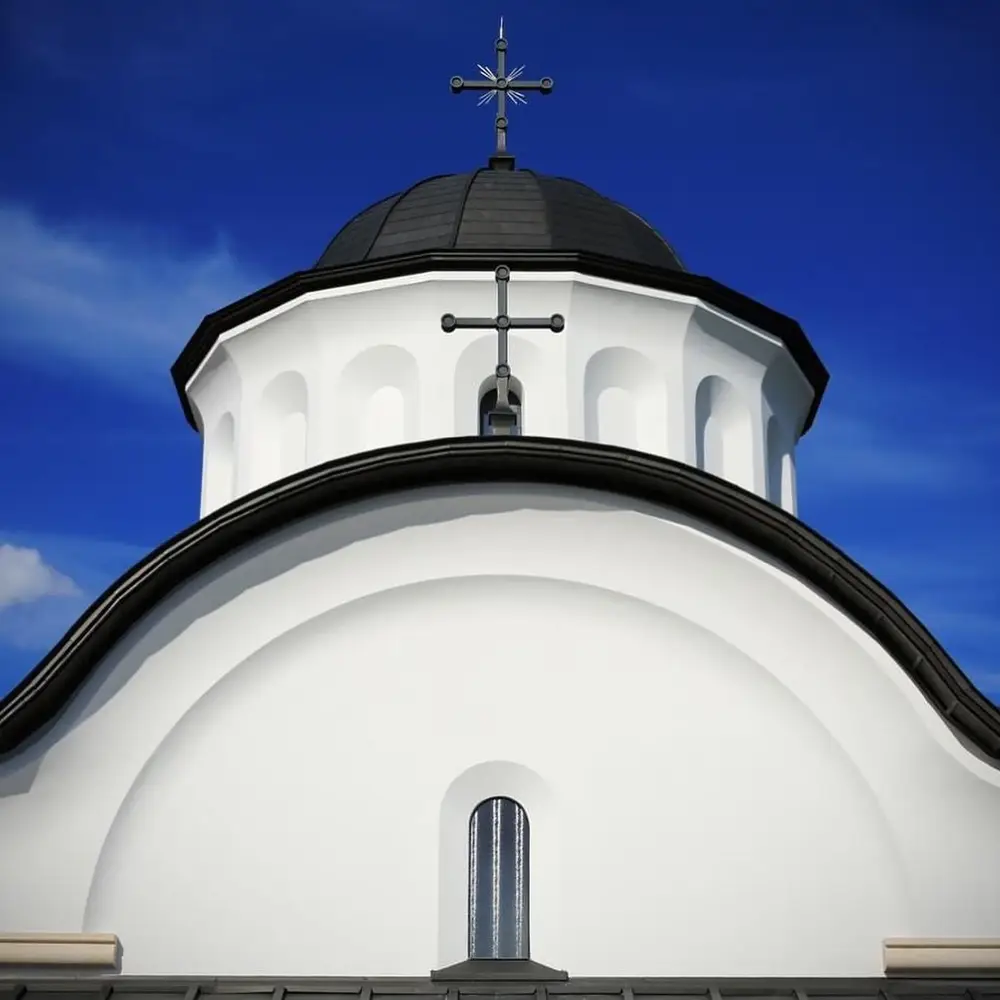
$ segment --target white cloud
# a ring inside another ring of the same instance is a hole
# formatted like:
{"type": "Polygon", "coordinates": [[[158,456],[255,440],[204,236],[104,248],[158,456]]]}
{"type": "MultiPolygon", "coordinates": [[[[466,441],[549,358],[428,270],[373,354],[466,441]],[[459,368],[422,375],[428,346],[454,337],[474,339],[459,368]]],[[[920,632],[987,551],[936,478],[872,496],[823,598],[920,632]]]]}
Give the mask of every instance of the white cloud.
{"type": "Polygon", "coordinates": [[[0,547],[0,688],[15,683],[21,676],[3,676],[4,650],[17,650],[39,655],[48,651],[99,594],[120,575],[148,553],[148,547],[100,539],[54,534],[30,535],[0,530],[7,542],[0,547]],[[61,572],[53,569],[52,562],[61,567],[61,572]]]}
{"type": "Polygon", "coordinates": [[[94,223],[59,226],[48,225],[23,206],[0,204],[0,347],[7,343],[27,358],[73,360],[140,394],[168,388],[167,370],[202,318],[264,284],[243,271],[221,240],[211,251],[182,252],[143,233],[94,223]]]}
{"type": "Polygon", "coordinates": [[[73,580],[59,572],[45,562],[37,549],[27,548],[6,544],[0,544],[0,610],[13,605],[34,602],[47,597],[70,597],[79,595],[79,589],[73,580]]]}

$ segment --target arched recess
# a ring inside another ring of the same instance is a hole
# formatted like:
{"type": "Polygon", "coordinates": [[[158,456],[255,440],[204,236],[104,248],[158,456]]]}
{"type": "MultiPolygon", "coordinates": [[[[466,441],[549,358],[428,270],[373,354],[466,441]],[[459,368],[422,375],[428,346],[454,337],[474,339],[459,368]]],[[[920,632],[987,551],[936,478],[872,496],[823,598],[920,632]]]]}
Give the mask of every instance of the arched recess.
{"type": "Polygon", "coordinates": [[[229,503],[235,496],[236,460],[235,421],[231,413],[225,412],[217,421],[204,440],[203,483],[202,515],[207,514],[229,503]]]}
{"type": "MultiPolygon", "coordinates": [[[[480,404],[484,392],[496,387],[495,376],[491,375],[484,380],[484,374],[495,372],[497,361],[496,334],[487,334],[478,337],[465,346],[458,358],[455,368],[454,399],[454,426],[449,432],[461,436],[480,435],[480,404]]],[[[509,354],[512,371],[517,375],[510,382],[524,404],[526,392],[543,377],[543,354],[537,343],[519,335],[511,335],[509,341],[509,354]]],[[[521,427],[524,434],[539,434],[537,396],[532,413],[536,415],[530,425],[522,409],[521,427]]],[[[461,336],[457,333],[450,336],[461,336]]]]}
{"type": "Polygon", "coordinates": [[[667,395],[665,381],[653,359],[631,348],[611,347],[600,350],[588,360],[584,374],[584,416],[585,440],[616,445],[662,455],[667,455],[667,395]]]}
{"type": "Polygon", "coordinates": [[[772,415],[768,420],[766,438],[767,500],[793,513],[796,507],[794,454],[791,438],[778,418],[772,415]]]}
{"type": "Polygon", "coordinates": [[[301,373],[287,370],[271,380],[261,394],[257,416],[255,449],[258,485],[281,479],[304,469],[307,461],[308,410],[308,387],[301,373]]]}
{"type": "MultiPolygon", "coordinates": [[[[485,802],[495,799],[510,800],[522,808],[530,824],[531,877],[524,902],[527,912],[531,914],[532,936],[544,946],[551,939],[558,924],[558,901],[554,891],[560,883],[561,839],[552,788],[537,772],[514,761],[494,760],[476,764],[459,775],[448,788],[441,803],[439,855],[439,965],[446,966],[465,960],[471,952],[470,899],[473,887],[470,837],[474,812],[485,802]],[[535,895],[539,884],[543,890],[543,896],[535,895]]],[[[530,955],[527,940],[522,939],[525,950],[530,955]]]]}
{"type": "Polygon", "coordinates": [[[419,370],[416,358],[408,351],[395,345],[380,345],[368,349],[354,357],[342,370],[335,398],[334,452],[340,454],[368,451],[417,439],[419,435],[419,370]]]}
{"type": "Polygon", "coordinates": [[[696,463],[699,468],[749,490],[754,490],[754,457],[752,419],[749,409],[732,384],[722,377],[712,375],[703,379],[696,392],[695,409],[696,463]]]}
{"type": "MultiPolygon", "coordinates": [[[[492,375],[482,382],[479,391],[479,422],[478,426],[480,436],[489,436],[489,413],[498,403],[497,377],[492,375]]],[[[515,412],[517,419],[516,425],[511,431],[511,435],[518,436],[524,434],[524,390],[521,382],[512,376],[508,380],[508,403],[515,412]]]]}

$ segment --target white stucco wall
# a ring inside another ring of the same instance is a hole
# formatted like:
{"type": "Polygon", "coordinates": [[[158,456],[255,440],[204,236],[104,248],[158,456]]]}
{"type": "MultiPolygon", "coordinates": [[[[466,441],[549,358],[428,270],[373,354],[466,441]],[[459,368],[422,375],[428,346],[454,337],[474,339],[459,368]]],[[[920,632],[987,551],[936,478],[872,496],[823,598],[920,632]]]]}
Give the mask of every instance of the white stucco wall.
{"type": "Polygon", "coordinates": [[[531,953],[576,975],[868,975],[881,973],[881,942],[888,937],[1000,937],[1000,774],[965,749],[878,644],[805,585],[742,546],[685,518],[625,507],[608,495],[498,488],[419,492],[313,519],[254,545],[190,582],[132,631],[49,732],[0,766],[0,930],[114,932],[122,938],[126,974],[259,975],[419,975],[466,957],[467,823],[473,806],[490,795],[509,795],[525,805],[531,825],[531,953]]]}
{"type": "MultiPolygon", "coordinates": [[[[400,442],[478,434],[478,392],[496,365],[496,334],[477,331],[441,332],[441,314],[490,316],[497,306],[492,272],[429,274],[313,293],[225,334],[191,382],[187,391],[204,433],[206,470],[201,513],[307,465],[400,442]],[[236,444],[214,432],[222,419],[231,420],[236,444]]],[[[699,465],[795,512],[794,448],[811,403],[812,390],[778,339],[695,299],[575,274],[514,274],[510,284],[512,316],[564,314],[565,332],[519,331],[510,335],[510,363],[523,388],[523,433],[613,443],[699,465]],[[776,462],[783,471],[782,487],[768,469],[776,462]]]]}

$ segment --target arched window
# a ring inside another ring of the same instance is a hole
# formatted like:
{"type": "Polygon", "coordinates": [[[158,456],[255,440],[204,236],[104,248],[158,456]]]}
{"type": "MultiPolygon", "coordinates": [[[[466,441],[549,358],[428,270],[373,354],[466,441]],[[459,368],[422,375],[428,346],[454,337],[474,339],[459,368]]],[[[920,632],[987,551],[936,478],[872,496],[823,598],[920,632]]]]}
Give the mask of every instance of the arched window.
{"type": "Polygon", "coordinates": [[[529,888],[529,823],[524,809],[512,799],[499,797],[484,801],[472,812],[469,834],[469,958],[474,959],[529,959],[529,933],[528,910],[529,888]]]}
{"type": "MultiPolygon", "coordinates": [[[[480,395],[479,412],[479,436],[492,436],[495,432],[490,419],[491,412],[496,408],[498,401],[498,394],[495,383],[492,379],[493,387],[488,389],[480,395]]],[[[511,386],[508,391],[508,403],[514,414],[515,424],[506,432],[510,435],[521,435],[521,398],[519,393],[511,386]]]]}

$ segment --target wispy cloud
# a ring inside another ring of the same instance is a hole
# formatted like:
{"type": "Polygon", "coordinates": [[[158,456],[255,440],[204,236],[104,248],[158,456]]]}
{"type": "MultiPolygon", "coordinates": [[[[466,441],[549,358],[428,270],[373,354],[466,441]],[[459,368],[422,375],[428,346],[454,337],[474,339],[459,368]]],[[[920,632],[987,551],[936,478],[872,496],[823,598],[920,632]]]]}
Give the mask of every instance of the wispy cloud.
{"type": "Polygon", "coordinates": [[[952,447],[937,446],[933,441],[920,440],[919,435],[901,434],[894,428],[872,419],[840,413],[824,413],[812,439],[806,443],[809,481],[811,485],[834,483],[845,489],[869,489],[883,487],[916,487],[933,490],[953,490],[957,483],[967,482],[968,466],[952,447]]]}
{"type": "Polygon", "coordinates": [[[43,554],[44,561],[74,582],[80,594],[93,599],[118,576],[132,566],[150,551],[151,546],[100,538],[54,533],[19,532],[0,529],[0,537],[5,545],[20,549],[33,549],[43,554]]]}
{"type": "Polygon", "coordinates": [[[0,695],[23,677],[69,628],[90,604],[91,600],[81,592],[58,599],[37,601],[14,608],[0,609],[0,695]]]}
{"type": "Polygon", "coordinates": [[[0,698],[20,681],[97,597],[123,572],[140,560],[148,551],[147,547],[112,541],[57,535],[27,535],[0,531],[0,548],[0,698]]]}
{"type": "Polygon", "coordinates": [[[977,546],[958,528],[958,537],[944,535],[926,540],[923,544],[890,546],[883,541],[865,541],[866,529],[859,524],[853,530],[860,543],[847,545],[853,557],[900,598],[917,616],[982,692],[1000,704],[1000,589],[993,552],[1000,551],[1000,537],[984,537],[977,546]]]}
{"type": "Polygon", "coordinates": [[[998,487],[994,458],[1000,439],[1000,412],[993,397],[971,391],[969,386],[950,385],[943,379],[931,383],[903,375],[875,380],[866,374],[852,373],[840,364],[837,379],[817,418],[815,427],[801,445],[801,464],[810,487],[849,492],[904,489],[935,493],[968,494],[998,487]]]}
{"type": "Polygon", "coordinates": [[[58,571],[44,561],[40,552],[36,549],[0,543],[0,610],[12,605],[33,602],[48,597],[76,596],[80,591],[73,580],[58,571]]]}
{"type": "Polygon", "coordinates": [[[973,538],[960,534],[952,538],[942,533],[924,539],[919,546],[906,547],[893,545],[874,539],[864,545],[867,561],[878,565],[883,574],[908,581],[921,589],[934,588],[956,594],[981,586],[983,579],[994,577],[993,553],[1000,548],[1000,530],[996,538],[992,536],[973,538]]]}
{"type": "Polygon", "coordinates": [[[236,261],[223,241],[203,252],[180,251],[155,237],[122,227],[84,223],[59,225],[47,224],[25,206],[0,205],[0,347],[15,347],[23,356],[76,362],[142,395],[168,388],[162,375],[205,314],[226,305],[260,285],[236,261]]]}
{"type": "Polygon", "coordinates": [[[210,5],[186,4],[181,16],[174,5],[154,4],[121,5],[114,0],[93,0],[84,8],[70,0],[35,0],[31,3],[0,6],[0,27],[9,39],[12,56],[33,65],[55,77],[85,84],[110,78],[115,82],[143,83],[168,74],[172,82],[185,83],[189,88],[202,81],[201,73],[191,73],[195,80],[183,80],[181,66],[202,63],[213,45],[228,40],[223,28],[232,28],[232,17],[210,5]],[[90,29],[96,17],[101,25],[99,33],[90,29]]]}
{"type": "Polygon", "coordinates": [[[743,109],[773,108],[804,101],[795,79],[779,78],[773,75],[725,74],[712,74],[700,77],[684,73],[672,78],[637,75],[625,79],[621,86],[622,97],[658,111],[667,111],[673,116],[701,113],[707,107],[724,106],[730,109],[737,106],[743,109]]]}
{"type": "Polygon", "coordinates": [[[1000,507],[1000,478],[996,470],[1000,417],[993,395],[969,379],[954,385],[944,373],[933,381],[907,373],[868,375],[839,362],[829,396],[800,452],[799,470],[803,506],[821,532],[832,538],[904,601],[936,636],[972,680],[989,697],[1000,696],[1000,581],[997,577],[995,553],[1000,551],[1000,531],[993,512],[1000,507]]]}
{"type": "Polygon", "coordinates": [[[367,23],[386,31],[394,28],[429,35],[439,34],[441,0],[336,0],[284,0],[281,18],[274,19],[272,0],[240,0],[238,27],[230,9],[220,4],[161,2],[123,5],[119,0],[89,0],[85,6],[73,0],[34,0],[30,3],[0,5],[0,30],[9,41],[8,52],[20,63],[57,80],[67,81],[93,92],[105,92],[107,87],[121,91],[113,96],[132,108],[134,96],[163,101],[159,111],[166,111],[182,97],[209,98],[235,94],[258,74],[262,57],[272,61],[275,53],[295,43],[301,51],[304,32],[334,40],[332,30],[367,23]]]}
{"type": "Polygon", "coordinates": [[[68,573],[57,570],[37,548],[3,542],[0,546],[0,697],[15,685],[90,603],[88,595],[68,573]]]}
{"type": "Polygon", "coordinates": [[[1000,663],[1000,613],[1000,592],[992,559],[986,554],[968,555],[957,545],[953,551],[928,552],[923,556],[902,563],[891,555],[862,557],[862,562],[907,604],[954,658],[971,679],[985,691],[995,680],[1000,663]]]}

